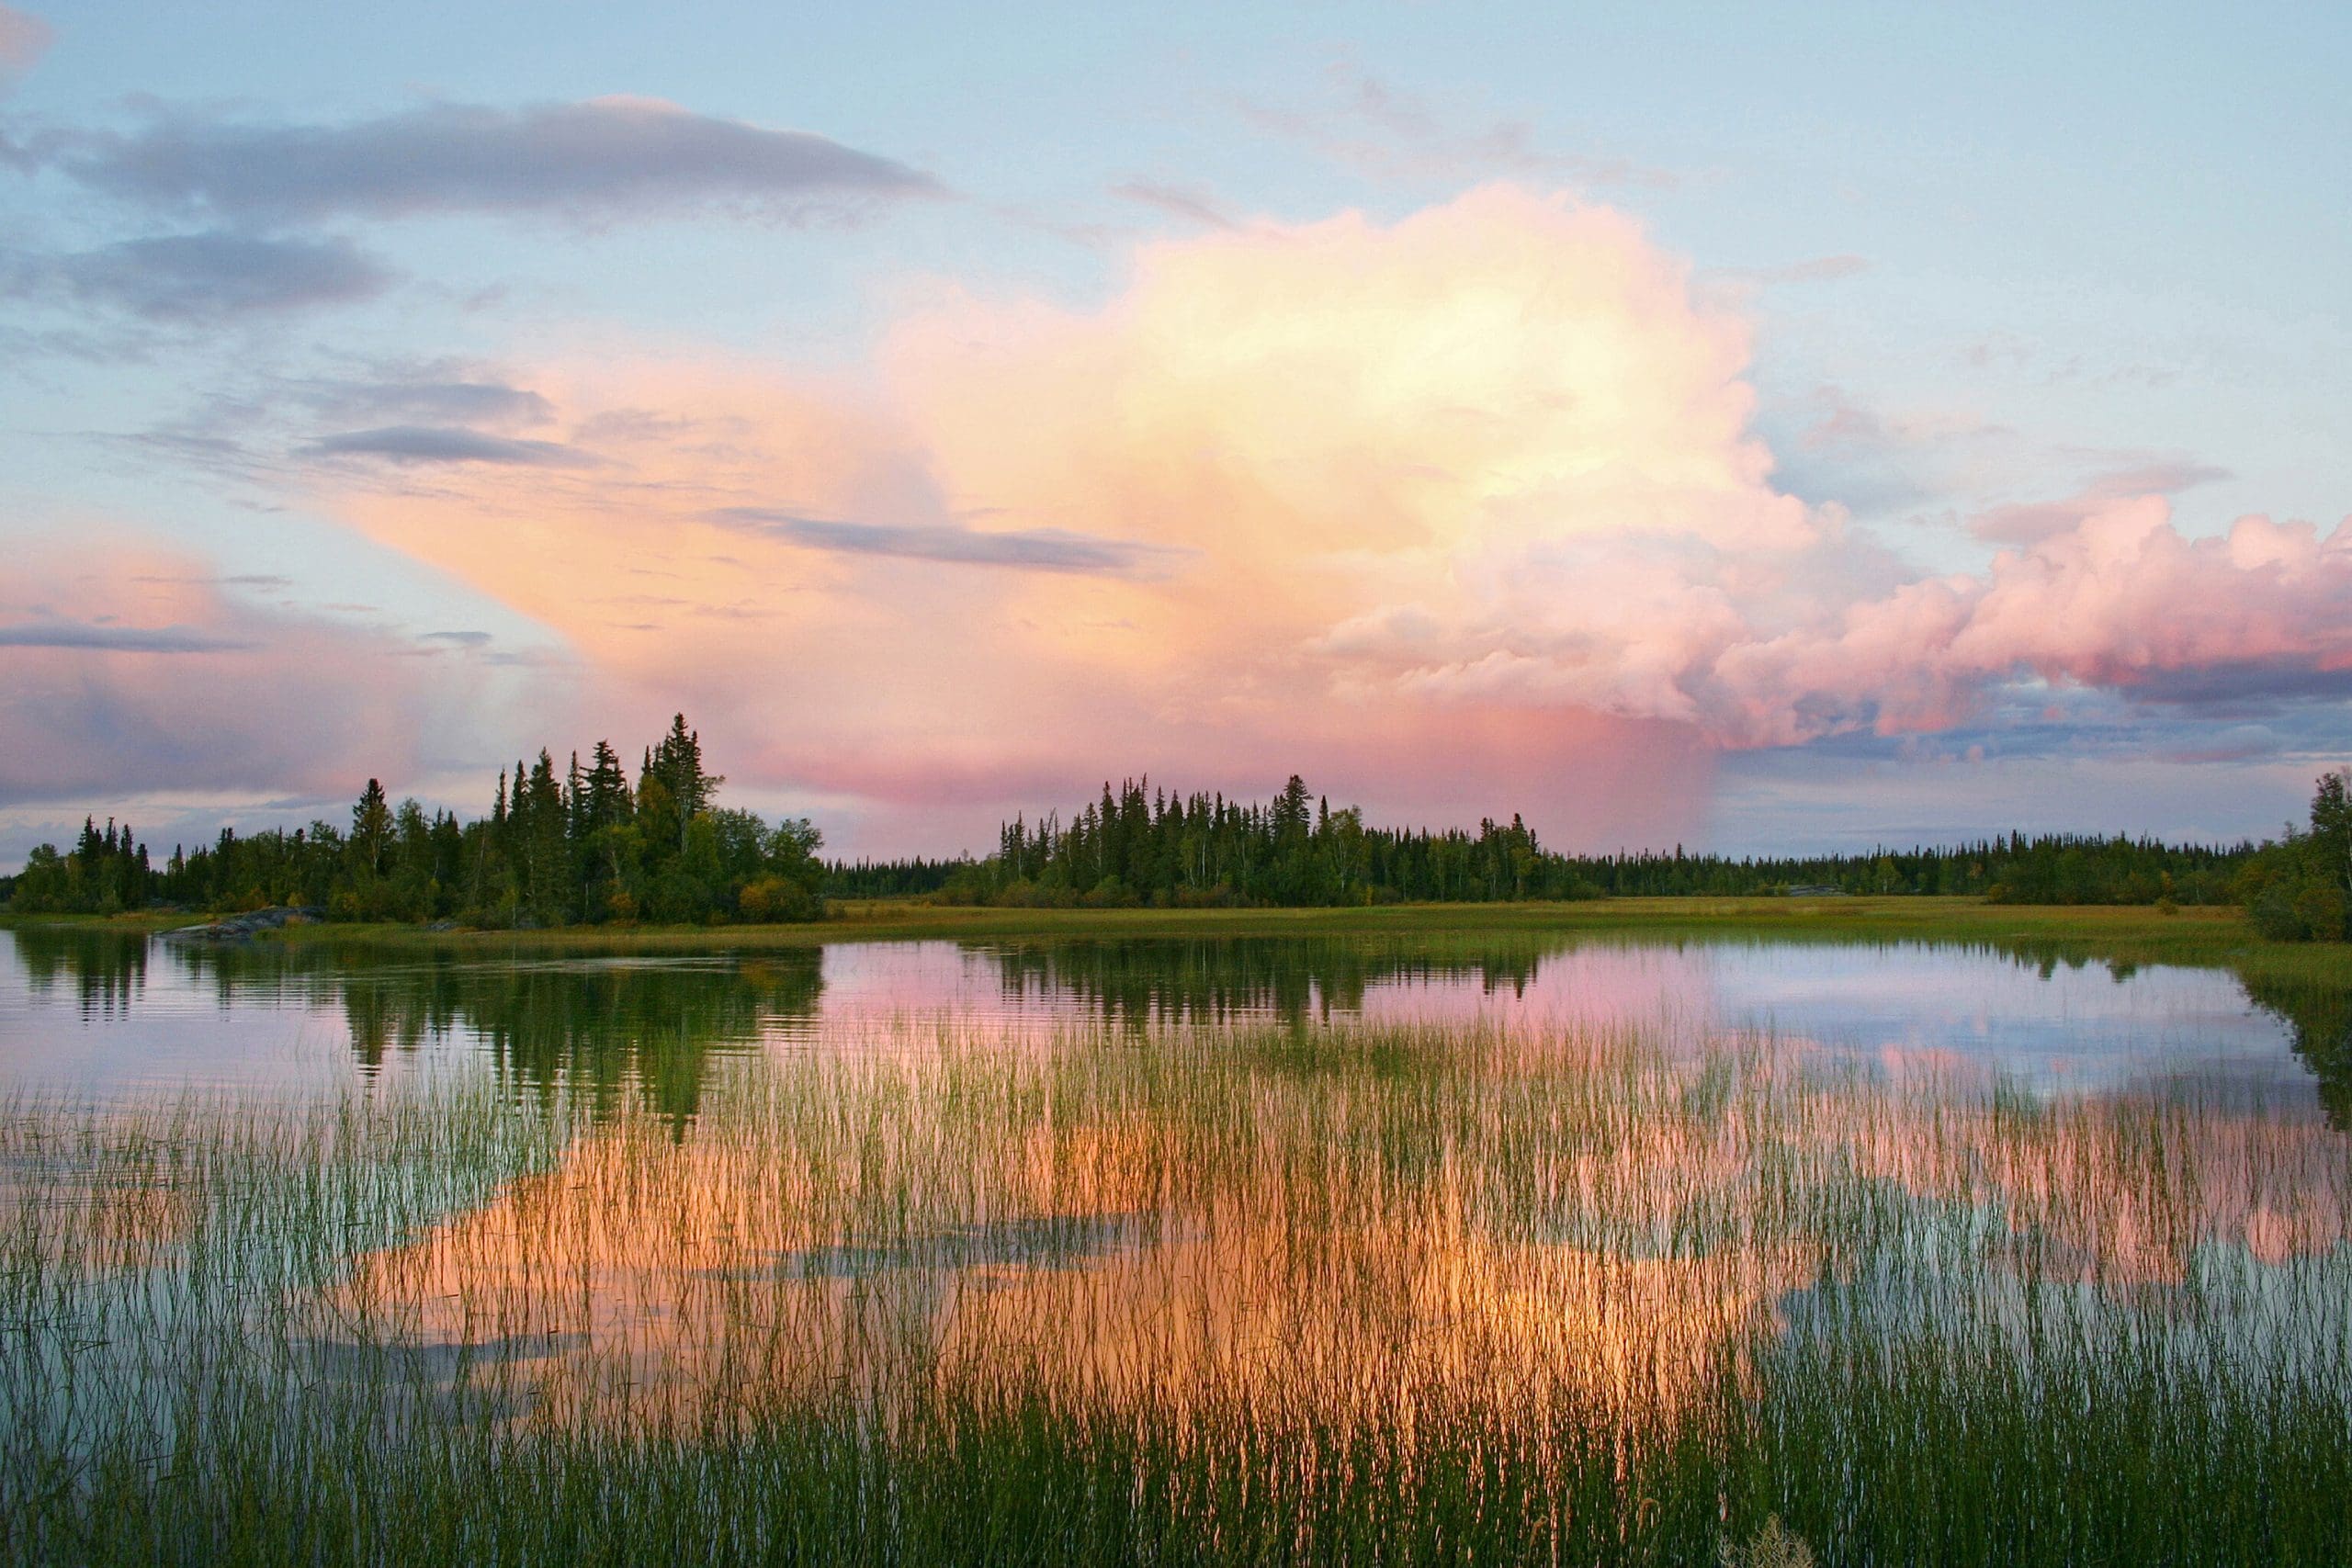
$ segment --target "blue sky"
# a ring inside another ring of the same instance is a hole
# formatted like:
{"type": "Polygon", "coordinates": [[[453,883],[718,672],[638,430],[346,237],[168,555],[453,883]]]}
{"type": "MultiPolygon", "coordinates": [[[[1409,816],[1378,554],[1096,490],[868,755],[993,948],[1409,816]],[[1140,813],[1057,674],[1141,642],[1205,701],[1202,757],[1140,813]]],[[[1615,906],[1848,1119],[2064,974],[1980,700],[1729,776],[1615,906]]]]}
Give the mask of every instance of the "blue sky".
{"type": "MultiPolygon", "coordinates": [[[[2161,495],[2172,535],[2212,541],[2250,513],[2329,533],[2352,507],[2352,362],[2341,279],[2352,275],[2351,21],[2335,7],[1430,7],[951,8],[648,7],[17,6],[0,136],[0,523],[40,568],[0,605],[16,687],[7,747],[86,755],[0,775],[0,862],[89,807],[179,825],[332,801],[355,774],[468,806],[502,757],[697,705],[749,801],[830,819],[838,843],[872,851],[954,848],[1004,809],[1144,765],[1260,791],[1311,762],[1374,806],[1473,820],[1542,766],[1517,751],[1404,788],[1352,737],[1380,725],[1376,704],[1279,756],[1287,726],[1255,715],[1199,741],[1202,696],[1126,660],[1115,679],[1159,728],[1105,728],[1091,706],[1103,660],[1080,654],[1038,680],[1040,742],[1012,756],[944,732],[929,692],[1035,649],[944,654],[876,608],[964,604],[975,626],[1039,611],[1027,584],[934,561],[744,567],[732,614],[808,604],[870,640],[866,662],[824,656],[827,697],[775,698],[757,639],[664,660],[560,615],[463,548],[463,508],[490,528],[517,497],[465,491],[471,475],[554,461],[567,505],[608,510],[656,461],[609,433],[669,417],[554,367],[727,365],[721,380],[764,411],[760,381],[874,411],[866,439],[938,516],[841,514],[835,523],[1052,531],[1038,490],[956,457],[978,413],[944,413],[901,363],[953,319],[991,343],[1043,312],[1105,338],[1141,310],[1152,258],[1291,236],[1360,212],[1374,235],[1354,265],[1391,265],[1400,228],[1491,186],[1628,218],[1698,312],[1738,323],[1749,435],[1770,452],[1772,491],[1838,515],[1841,574],[1868,547],[1902,562],[1800,606],[1743,603],[1747,643],[1837,629],[1860,595],[1952,573],[1988,586],[2000,547],[2063,549],[2059,525],[2103,504],[2161,495]],[[273,788],[173,730],[177,681],[255,682],[248,708],[288,701],[261,648],[327,649],[348,632],[356,720],[313,737],[317,765],[273,788]],[[52,646],[61,624],[215,626],[249,661],[52,646]],[[198,599],[104,599],[110,566],[164,554],[213,581],[198,599]],[[397,428],[532,444],[485,457],[352,456],[348,440],[397,428]],[[617,119],[581,153],[560,111],[613,97],[662,100],[673,120],[617,119]],[[933,779],[842,759],[920,756],[928,737],[958,760],[933,779]],[[97,692],[107,715],[73,737],[51,732],[62,694],[97,692]],[[306,146],[329,163],[311,200],[269,194],[306,146]],[[419,388],[502,388],[534,404],[434,403],[419,388]],[[649,128],[678,143],[648,164],[625,143],[649,128]],[[729,126],[822,140],[736,147],[729,126]],[[421,647],[431,681],[382,674],[421,647]]],[[[1565,789],[1531,816],[1566,841],[1676,833],[1738,848],[1952,835],[2001,823],[2233,834],[2274,824],[2348,742],[2334,610],[2345,567],[2323,548],[2222,649],[2032,646],[1899,724],[1839,680],[1837,720],[1741,728],[1591,675],[1597,660],[1647,670],[1647,649],[1590,651],[1572,592],[1513,621],[1499,603],[1415,606],[1451,628],[1436,663],[1379,666],[1418,693],[1472,689],[1448,674],[1578,649],[1577,670],[1476,699],[1640,759],[1683,753],[1681,741],[1579,729],[1585,719],[1691,725],[1703,763],[1673,772],[1674,813],[1613,810],[1611,786],[1565,789]],[[2216,661],[2270,672],[2195,686],[2185,672],[2216,661]]],[[[1365,702],[1364,670],[1305,674],[1273,632],[1219,683],[1340,706],[1365,702]]],[[[704,593],[724,546],[670,528],[568,566],[578,583],[653,549],[704,593]]],[[[757,499],[877,494],[869,481],[795,477],[789,433],[765,432],[757,499]]],[[[1221,561],[1149,501],[1075,530],[1221,561]]],[[[1500,547],[1449,513],[1428,525],[1457,579],[1500,547]]],[[[1385,377],[1378,327],[1351,317],[1356,375],[1385,377]]],[[[1317,581],[1331,551],[1250,565],[1317,581]]],[[[1701,708],[1724,675],[1676,676],[1701,708]]],[[[1121,377],[1166,376],[1125,345],[1121,377]]],[[[736,419],[696,390],[697,422],[736,419]]]]}

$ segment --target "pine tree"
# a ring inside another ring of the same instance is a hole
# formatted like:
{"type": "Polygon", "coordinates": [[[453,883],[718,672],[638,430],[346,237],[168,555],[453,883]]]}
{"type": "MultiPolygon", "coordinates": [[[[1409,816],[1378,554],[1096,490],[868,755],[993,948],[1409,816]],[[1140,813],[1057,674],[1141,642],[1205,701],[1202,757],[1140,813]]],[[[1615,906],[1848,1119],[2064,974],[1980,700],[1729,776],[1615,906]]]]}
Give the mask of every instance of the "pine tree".
{"type": "Polygon", "coordinates": [[[380,874],[392,829],[392,818],[381,781],[371,777],[354,808],[350,839],[352,850],[371,874],[380,874]]]}
{"type": "Polygon", "coordinates": [[[684,853],[692,819],[709,807],[724,777],[706,773],[697,732],[689,729],[682,712],[674,716],[670,731],[647,758],[646,773],[664,784],[676,820],[669,825],[678,852],[684,853]]]}

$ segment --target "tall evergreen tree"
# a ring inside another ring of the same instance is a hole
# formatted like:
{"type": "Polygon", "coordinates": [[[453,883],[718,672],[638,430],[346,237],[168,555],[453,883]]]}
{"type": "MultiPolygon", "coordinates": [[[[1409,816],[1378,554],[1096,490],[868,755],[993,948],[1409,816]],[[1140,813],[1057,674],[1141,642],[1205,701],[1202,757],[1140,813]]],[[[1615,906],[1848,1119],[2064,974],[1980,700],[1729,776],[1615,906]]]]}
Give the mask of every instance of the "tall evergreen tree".
{"type": "Polygon", "coordinates": [[[351,832],[348,842],[358,861],[372,876],[383,874],[386,855],[391,842],[393,820],[385,792],[379,780],[370,777],[353,810],[351,832]]]}

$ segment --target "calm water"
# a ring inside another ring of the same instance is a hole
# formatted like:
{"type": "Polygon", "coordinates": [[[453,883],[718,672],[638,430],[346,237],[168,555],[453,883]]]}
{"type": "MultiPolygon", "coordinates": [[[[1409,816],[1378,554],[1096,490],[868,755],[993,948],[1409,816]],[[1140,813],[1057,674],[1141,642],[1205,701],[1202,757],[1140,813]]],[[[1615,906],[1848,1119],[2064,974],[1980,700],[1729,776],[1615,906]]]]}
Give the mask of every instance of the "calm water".
{"type": "MultiPolygon", "coordinates": [[[[2352,1525],[2352,1163],[2345,1019],[2332,1002],[2253,995],[2226,971],[2056,963],[1963,947],[1495,936],[838,944],[802,952],[522,958],[196,946],[36,928],[0,942],[0,1518],[38,1507],[65,1555],[126,1518],[175,1540],[191,1514],[218,1540],[253,1528],[252,1487],[286,1486],[306,1519],[318,1474],[345,1475],[385,1542],[447,1455],[527,1438],[599,1521],[650,1506],[630,1479],[646,1434],[832,1432],[813,1449],[779,1439],[741,1483],[699,1469],[685,1495],[771,1543],[839,1512],[785,1483],[808,1454],[847,1454],[860,1495],[908,1474],[885,1433],[933,1432],[968,1456],[933,1524],[962,1540],[972,1484],[1018,1487],[1059,1465],[1074,1497],[1173,1498],[1177,1531],[1231,1501],[1228,1467],[1315,1483],[1230,1540],[1239,1561],[1412,1525],[1430,1464],[1508,1451],[1525,1493],[1500,1517],[1482,1494],[1458,1529],[1499,1529],[1499,1557],[1713,1561],[1727,1496],[1789,1513],[1834,1562],[2021,1560],[2012,1539],[1954,1553],[1972,1520],[2018,1520],[2043,1561],[2341,1561],[2352,1525]],[[1331,1524],[1317,1510],[1361,1484],[1363,1522],[1331,1524]],[[162,1472],[84,1495],[55,1476],[162,1472]]],[[[521,1558],[568,1554],[489,1483],[435,1505],[476,1530],[522,1529],[521,1558]]],[[[136,1529],[116,1556],[160,1555],[136,1529]]]]}
{"type": "Polygon", "coordinates": [[[1733,1032],[1768,1032],[1793,1049],[1898,1077],[1926,1071],[2074,1091],[2179,1090],[2257,1100],[2283,1111],[2317,1102],[2321,1085],[2289,1015],[2258,1006],[2226,971],[2038,964],[1989,952],[1941,946],[1495,939],[1492,944],[1320,938],[1087,942],[841,943],[812,951],[680,957],[422,957],[181,945],[144,937],[35,928],[13,931],[0,949],[0,1090],[38,1090],[102,1106],[189,1089],[284,1100],[334,1094],[361,1084],[404,1086],[485,1061],[526,1080],[639,1086],[669,1111],[692,1111],[712,1058],[849,1051],[916,1034],[926,1022],[969,1034],[1042,1039],[1079,1023],[1232,1025],[1482,1021],[1520,1032],[1616,1026],[1657,1030],[1694,1044],[1733,1032]]]}

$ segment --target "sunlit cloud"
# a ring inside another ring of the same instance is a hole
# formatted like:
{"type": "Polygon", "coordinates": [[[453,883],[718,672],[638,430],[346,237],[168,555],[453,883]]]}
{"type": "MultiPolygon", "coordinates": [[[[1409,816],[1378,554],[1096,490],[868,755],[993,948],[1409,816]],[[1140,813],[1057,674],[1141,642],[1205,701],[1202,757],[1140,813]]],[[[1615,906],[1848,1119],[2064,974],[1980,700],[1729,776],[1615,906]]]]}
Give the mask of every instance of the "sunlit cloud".
{"type": "Polygon", "coordinates": [[[538,670],[519,683],[469,639],[418,643],[386,626],[257,604],[194,558],[130,534],[103,535],[107,573],[87,572],[76,546],[58,537],[20,546],[0,600],[0,734],[39,741],[0,747],[0,797],[11,804],[211,793],[344,795],[371,775],[409,780],[457,760],[485,763],[501,753],[518,696],[542,714],[561,710],[569,683],[560,668],[538,670]],[[484,732],[498,738],[470,760],[467,751],[484,732]],[[425,649],[447,655],[428,662],[401,657],[425,649]]]}
{"type": "Polygon", "coordinates": [[[1123,288],[1094,309],[943,290],[899,316],[865,367],[822,374],[739,351],[621,340],[531,364],[430,370],[334,395],[418,419],[308,436],[302,502],[546,625],[585,660],[599,722],[628,734],[684,705],[730,747],[729,778],[969,840],[1006,811],[1069,800],[1112,772],[1257,793],[1292,769],[1383,812],[1447,818],[1521,807],[1566,843],[1666,842],[1697,826],[1724,752],[1998,726],[2033,689],[2102,693],[2126,729],[2135,705],[2168,707],[2167,748],[2183,747],[2186,715],[2326,699],[2352,666],[2347,536],[2249,517],[2219,539],[2187,533],[2164,498],[2211,475],[2185,460],[2110,466],[2070,508],[1973,570],[1928,572],[1831,505],[1789,494],[1755,419],[1748,321],[1622,212],[1497,185],[1384,223],[1352,212],[1314,224],[1250,223],[1141,245],[1123,288]]]}

